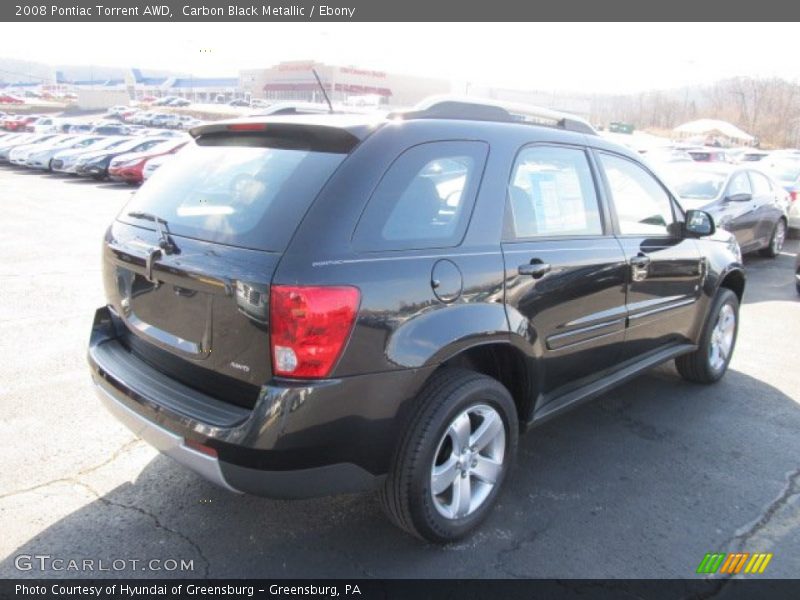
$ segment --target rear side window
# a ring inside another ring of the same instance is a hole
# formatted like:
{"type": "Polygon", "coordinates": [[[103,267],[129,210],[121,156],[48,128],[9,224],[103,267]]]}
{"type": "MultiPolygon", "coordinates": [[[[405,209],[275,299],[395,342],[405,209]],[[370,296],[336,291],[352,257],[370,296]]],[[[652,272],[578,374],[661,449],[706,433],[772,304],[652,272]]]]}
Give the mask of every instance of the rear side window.
{"type": "Polygon", "coordinates": [[[355,248],[365,250],[391,250],[451,247],[459,244],[466,230],[488,151],[488,145],[482,142],[466,141],[429,142],[410,148],[394,161],[377,186],[357,227],[354,239],[355,248]]]}
{"type": "Polygon", "coordinates": [[[200,145],[190,143],[148,180],[120,214],[119,220],[152,229],[152,222],[129,216],[133,212],[151,213],[165,220],[170,233],[213,242],[268,251],[283,251],[306,211],[327,180],[347,154],[322,152],[299,148],[226,145],[200,145]]]}
{"type": "Polygon", "coordinates": [[[542,146],[533,146],[522,150],[517,158],[508,192],[508,198],[514,237],[521,238],[564,236],[600,235],[603,231],[595,189],[590,167],[584,151],[575,148],[542,146]]]}

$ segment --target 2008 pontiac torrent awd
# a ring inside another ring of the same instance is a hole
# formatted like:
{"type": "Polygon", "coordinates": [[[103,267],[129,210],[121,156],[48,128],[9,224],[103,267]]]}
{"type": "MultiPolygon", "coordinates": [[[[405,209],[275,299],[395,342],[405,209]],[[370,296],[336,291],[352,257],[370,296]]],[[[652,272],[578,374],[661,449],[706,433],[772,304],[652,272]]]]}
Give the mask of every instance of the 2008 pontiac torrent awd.
{"type": "Polygon", "coordinates": [[[177,461],[231,491],[290,498],[378,489],[390,520],[414,535],[436,542],[455,540],[473,530],[491,511],[514,459],[519,434],[669,359],[691,381],[708,384],[724,376],[734,348],[745,278],[738,246],[729,233],[717,230],[708,213],[682,209],[672,193],[633,152],[604,140],[583,120],[542,109],[438,98],[407,112],[385,115],[300,115],[211,123],[192,130],[193,141],[142,187],[107,230],[102,251],[107,305],[96,311],[88,356],[96,388],[105,405],[134,432],[177,461]]]}

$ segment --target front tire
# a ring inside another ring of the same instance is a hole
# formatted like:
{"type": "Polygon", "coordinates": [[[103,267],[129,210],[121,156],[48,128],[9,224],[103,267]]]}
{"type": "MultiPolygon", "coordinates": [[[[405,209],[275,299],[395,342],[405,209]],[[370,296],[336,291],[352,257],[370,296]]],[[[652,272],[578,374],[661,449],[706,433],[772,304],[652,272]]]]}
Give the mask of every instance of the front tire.
{"type": "Polygon", "coordinates": [[[739,300],[735,293],[726,288],[720,288],[714,301],[703,329],[698,349],[691,353],[680,356],[675,360],[676,368],[682,377],[693,382],[708,384],[718,381],[726,372],[732,356],[738,331],[739,300]]]}
{"type": "Polygon", "coordinates": [[[418,397],[417,412],[409,424],[381,493],[382,506],[393,523],[410,534],[430,542],[445,543],[462,538],[478,526],[491,511],[515,456],[518,439],[518,419],[515,405],[507,389],[495,379],[466,369],[447,368],[435,373],[418,397]]]}
{"type": "Polygon", "coordinates": [[[777,257],[780,253],[783,247],[785,241],[787,229],[786,223],[783,219],[779,219],[775,226],[768,246],[759,251],[761,255],[771,258],[777,257]]]}

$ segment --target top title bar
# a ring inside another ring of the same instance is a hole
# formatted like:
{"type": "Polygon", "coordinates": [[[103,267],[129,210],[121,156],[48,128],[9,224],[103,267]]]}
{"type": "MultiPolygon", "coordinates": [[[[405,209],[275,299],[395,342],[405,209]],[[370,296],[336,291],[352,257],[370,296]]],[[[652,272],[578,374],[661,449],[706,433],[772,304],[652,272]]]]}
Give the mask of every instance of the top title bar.
{"type": "MultiPolygon", "coordinates": [[[[762,0],[757,3],[732,3],[722,0],[652,0],[646,3],[639,0],[568,0],[561,2],[506,0],[492,0],[468,2],[461,0],[332,0],[317,2],[299,0],[291,2],[224,0],[189,4],[184,0],[157,0],[153,2],[80,0],[37,2],[25,0],[0,3],[0,21],[36,22],[53,21],[76,22],[156,22],[183,21],[274,22],[279,21],[381,22],[404,21],[415,22],[592,21],[792,21],[800,19],[800,6],[781,0],[762,0]]],[[[564,40],[577,43],[581,40],[564,40]]]]}

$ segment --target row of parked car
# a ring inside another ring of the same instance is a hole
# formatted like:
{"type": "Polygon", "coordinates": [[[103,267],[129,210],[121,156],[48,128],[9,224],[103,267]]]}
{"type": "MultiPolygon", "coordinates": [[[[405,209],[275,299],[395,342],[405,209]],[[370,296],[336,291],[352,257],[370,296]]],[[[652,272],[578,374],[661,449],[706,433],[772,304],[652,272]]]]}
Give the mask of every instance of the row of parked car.
{"type": "Polygon", "coordinates": [[[103,135],[151,135],[158,134],[166,137],[183,135],[175,131],[164,131],[164,127],[134,123],[128,124],[107,118],[91,121],[48,115],[28,114],[24,115],[14,114],[7,114],[0,112],[0,127],[7,132],[58,133],[68,134],[91,133],[103,135]]]}
{"type": "Polygon", "coordinates": [[[188,143],[189,139],[186,135],[177,136],[156,134],[146,135],[106,135],[95,133],[0,133],[0,162],[28,168],[93,178],[97,180],[109,179],[135,185],[141,184],[148,177],[164,162],[188,143]]]}
{"type": "Polygon", "coordinates": [[[126,124],[130,126],[143,126],[167,129],[182,130],[187,130],[204,123],[204,122],[192,116],[160,112],[156,110],[143,109],[122,105],[110,107],[107,113],[107,117],[126,124]]]}

